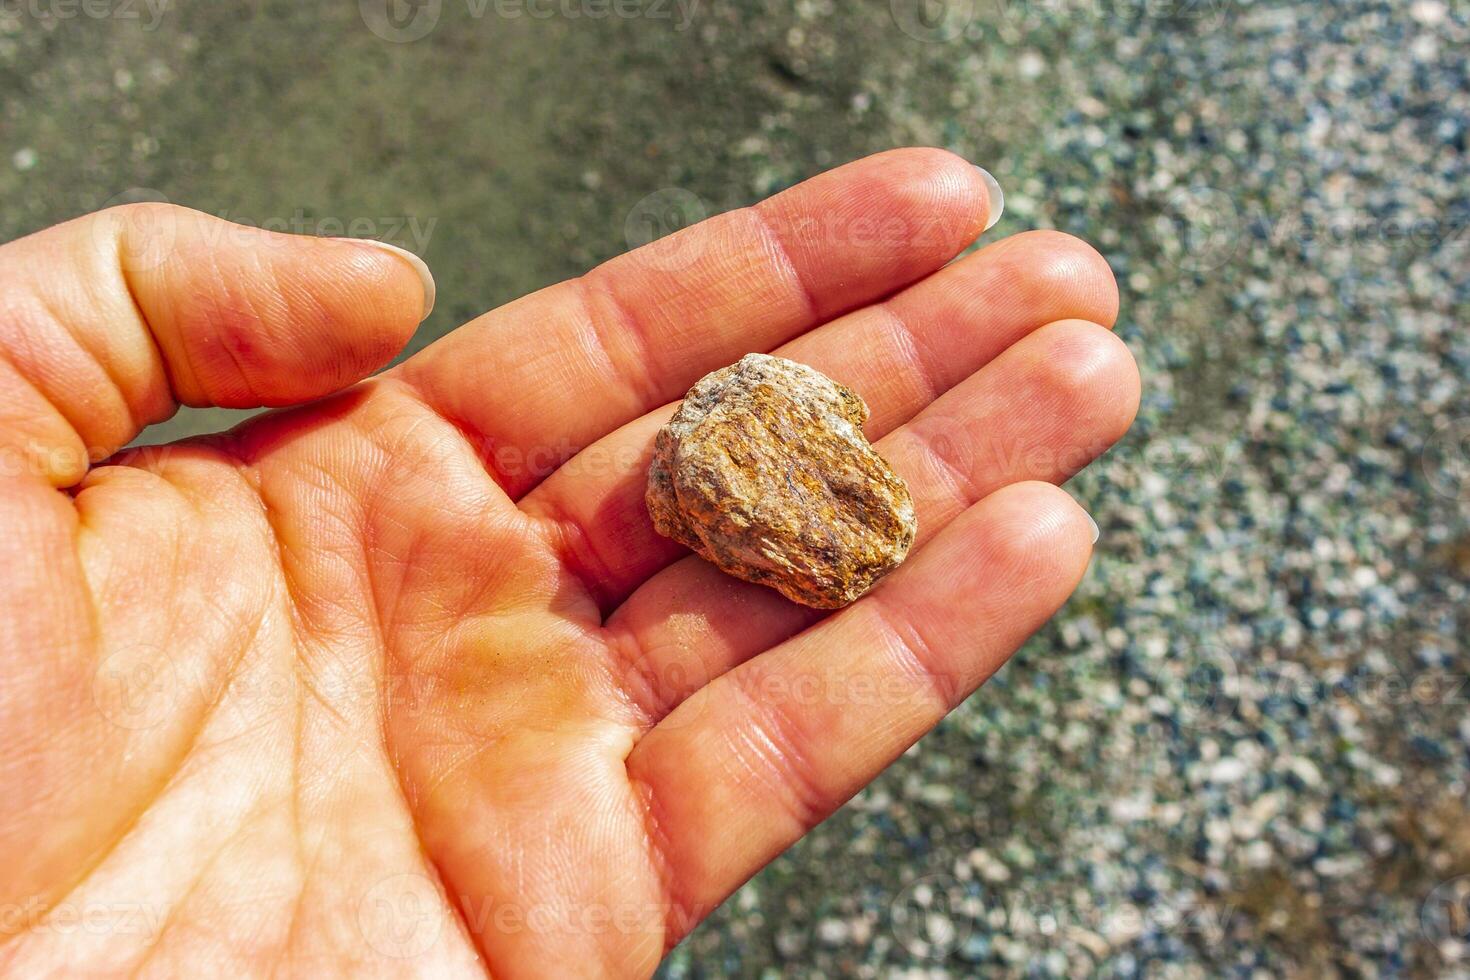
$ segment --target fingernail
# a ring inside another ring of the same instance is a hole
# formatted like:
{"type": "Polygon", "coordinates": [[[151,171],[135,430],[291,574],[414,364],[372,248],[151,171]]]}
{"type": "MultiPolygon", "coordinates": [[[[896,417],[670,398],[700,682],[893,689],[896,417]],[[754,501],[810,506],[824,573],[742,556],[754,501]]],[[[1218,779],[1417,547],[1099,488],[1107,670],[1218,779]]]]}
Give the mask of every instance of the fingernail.
{"type": "Polygon", "coordinates": [[[1004,193],[998,181],[989,171],[982,167],[977,167],[986,185],[989,208],[987,223],[983,230],[987,231],[999,221],[1004,211],[1004,193]]]}
{"type": "Polygon", "coordinates": [[[1084,516],[1086,516],[1091,529],[1091,543],[1095,545],[1100,540],[1101,532],[1100,527],[1092,516],[1084,511],[1084,516]]]}
{"type": "Polygon", "coordinates": [[[433,310],[436,300],[436,285],[431,272],[424,260],[414,253],[398,246],[374,239],[347,237],[339,240],[377,248],[395,255],[406,261],[420,278],[424,295],[424,308],[421,320],[427,319],[433,310]]]}

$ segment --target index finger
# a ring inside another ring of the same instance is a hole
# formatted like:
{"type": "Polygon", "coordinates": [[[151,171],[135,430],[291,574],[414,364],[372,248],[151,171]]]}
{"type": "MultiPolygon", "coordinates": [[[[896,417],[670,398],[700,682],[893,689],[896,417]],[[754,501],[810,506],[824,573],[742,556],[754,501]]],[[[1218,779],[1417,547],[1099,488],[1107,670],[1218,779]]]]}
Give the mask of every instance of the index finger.
{"type": "Polygon", "coordinates": [[[436,409],[466,429],[506,492],[518,498],[574,453],[619,426],[681,396],[697,378],[752,351],[767,351],[840,313],[885,295],[943,266],[998,218],[999,196],[989,175],[946,150],[906,149],[878,154],[815,177],[752,207],[725,213],[609,261],[585,276],[542,290],[481,317],[405,363],[401,374],[436,409]]]}

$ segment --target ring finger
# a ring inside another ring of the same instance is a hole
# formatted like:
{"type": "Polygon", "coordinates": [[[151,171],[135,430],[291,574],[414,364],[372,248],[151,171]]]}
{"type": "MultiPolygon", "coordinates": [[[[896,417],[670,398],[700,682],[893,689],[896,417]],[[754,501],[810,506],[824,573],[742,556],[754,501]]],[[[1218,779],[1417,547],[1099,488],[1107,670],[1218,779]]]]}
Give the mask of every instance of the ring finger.
{"type": "MultiPolygon", "coordinates": [[[[1139,378],[1132,356],[1120,339],[1099,325],[1075,320],[1054,323],[1034,332],[877,444],[878,450],[907,482],[915,500],[919,529],[916,550],[971,505],[1007,485],[1025,481],[1064,482],[1125,433],[1139,405],[1139,378]]],[[[700,687],[753,656],[799,632],[826,614],[794,603],[770,589],[733,579],[702,559],[691,556],[660,572],[634,593],[606,624],[620,673],[642,724],[653,725],[700,687]]]]}

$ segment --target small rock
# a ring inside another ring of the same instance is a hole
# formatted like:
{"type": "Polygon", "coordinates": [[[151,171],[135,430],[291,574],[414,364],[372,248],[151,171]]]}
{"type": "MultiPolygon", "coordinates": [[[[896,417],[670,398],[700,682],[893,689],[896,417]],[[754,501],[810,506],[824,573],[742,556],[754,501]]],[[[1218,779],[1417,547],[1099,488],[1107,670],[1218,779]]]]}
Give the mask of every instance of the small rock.
{"type": "Polygon", "coordinates": [[[1420,24],[1429,27],[1437,27],[1443,23],[1448,13],[1448,6],[1440,0],[1416,0],[1410,6],[1409,12],[1411,17],[1420,24]]]}
{"type": "Polygon", "coordinates": [[[967,860],[969,864],[985,881],[993,883],[1002,883],[1011,879],[1011,872],[1008,866],[991,855],[985,849],[974,849],[969,852],[967,860]]]}
{"type": "Polygon", "coordinates": [[[1209,774],[1210,781],[1216,783],[1232,783],[1240,781],[1249,771],[1245,763],[1241,760],[1232,756],[1226,756],[1215,763],[1211,768],[1209,774]]]}
{"type": "Polygon", "coordinates": [[[824,945],[831,947],[837,947],[843,945],[849,939],[849,928],[843,920],[836,918],[824,918],[817,923],[817,938],[824,945]]]}
{"type": "Polygon", "coordinates": [[[811,368],[769,355],[752,354],[696,383],[673,418],[658,434],[645,498],[656,528],[738,578],[775,588],[794,601],[817,608],[840,608],[859,598],[905,558],[917,531],[914,506],[906,485],[868,443],[861,429],[869,411],[858,395],[811,368]]]}
{"type": "Polygon", "coordinates": [[[1322,782],[1322,777],[1319,769],[1311,760],[1300,756],[1294,756],[1284,761],[1282,766],[1306,787],[1313,788],[1320,786],[1322,782]]]}
{"type": "Polygon", "coordinates": [[[806,945],[804,937],[796,930],[788,928],[783,928],[777,932],[774,942],[778,953],[785,959],[793,959],[802,955],[806,945]]]}

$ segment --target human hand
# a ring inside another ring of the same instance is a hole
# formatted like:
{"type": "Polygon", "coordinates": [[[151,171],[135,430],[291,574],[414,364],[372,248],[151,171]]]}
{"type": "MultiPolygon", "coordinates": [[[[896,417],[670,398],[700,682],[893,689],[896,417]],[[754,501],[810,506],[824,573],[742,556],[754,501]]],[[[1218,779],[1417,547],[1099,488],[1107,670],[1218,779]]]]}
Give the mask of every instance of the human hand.
{"type": "Polygon", "coordinates": [[[853,794],[987,678],[1067,598],[1086,568],[1093,535],[1087,515],[1056,486],[1123,434],[1136,410],[1140,385],[1128,349],[1110,333],[1118,296],[1106,262],[1086,245],[1056,232],[1021,233],[946,265],[983,230],[994,205],[976,168],[939,150],[898,150],[841,167],[750,208],[717,217],[487,314],[391,370],[361,382],[406,343],[432,297],[411,263],[370,244],[269,235],[163,205],[96,213],[0,247],[0,635],[5,653],[0,675],[0,966],[18,975],[217,972],[641,975],[730,892],[853,794]],[[873,409],[868,434],[914,492],[920,535],[908,562],[852,607],[827,616],[726,576],[653,531],[642,500],[653,436],[692,381],[755,350],[806,361],[859,392],[873,409]],[[219,437],[111,455],[178,404],[287,407],[219,437]]]}

